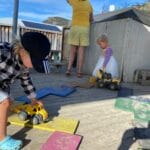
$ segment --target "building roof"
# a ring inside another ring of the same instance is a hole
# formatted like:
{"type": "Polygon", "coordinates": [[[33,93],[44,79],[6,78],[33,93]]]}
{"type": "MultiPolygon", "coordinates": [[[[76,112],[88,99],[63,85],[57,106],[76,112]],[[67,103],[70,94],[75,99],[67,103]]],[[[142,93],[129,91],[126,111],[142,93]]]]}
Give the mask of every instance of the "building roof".
{"type": "MultiPolygon", "coordinates": [[[[13,20],[12,18],[8,17],[3,17],[5,18],[0,18],[0,25],[11,26],[12,26],[13,20]]],[[[21,20],[19,18],[18,20],[18,25],[20,26],[24,26],[21,20]]]]}
{"type": "MultiPolygon", "coordinates": [[[[44,30],[57,32],[61,32],[62,28],[62,27],[55,25],[43,23],[41,23],[29,21],[18,19],[18,26],[26,28],[38,29],[39,30],[44,30]]],[[[2,18],[1,17],[0,22],[1,25],[12,26],[12,22],[13,22],[12,18],[2,18]]]]}
{"type": "Polygon", "coordinates": [[[104,22],[109,21],[122,19],[127,18],[131,18],[137,21],[147,25],[150,26],[150,15],[147,13],[140,10],[138,10],[134,8],[126,8],[128,9],[124,9],[116,11],[106,13],[98,15],[97,14],[94,18],[95,22],[104,22]]]}
{"type": "Polygon", "coordinates": [[[45,30],[49,30],[59,32],[61,31],[57,26],[48,24],[40,23],[33,22],[29,21],[23,21],[25,20],[22,21],[25,26],[26,27],[40,29],[45,30]]]}

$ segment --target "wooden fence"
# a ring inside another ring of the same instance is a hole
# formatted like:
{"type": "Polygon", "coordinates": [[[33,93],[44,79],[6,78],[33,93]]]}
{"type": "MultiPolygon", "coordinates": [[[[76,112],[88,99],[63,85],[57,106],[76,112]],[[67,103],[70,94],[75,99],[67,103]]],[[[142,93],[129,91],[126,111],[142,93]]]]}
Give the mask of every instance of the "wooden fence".
{"type": "Polygon", "coordinates": [[[0,25],[0,42],[11,42],[12,38],[12,28],[13,27],[9,26],[0,25]]]}
{"type": "MultiPolygon", "coordinates": [[[[49,40],[51,43],[51,50],[56,51],[62,51],[62,32],[57,32],[42,30],[28,28],[24,28],[20,27],[18,29],[18,35],[21,35],[26,32],[30,31],[34,31],[42,33],[47,36],[49,40]]],[[[11,26],[1,25],[0,26],[0,42],[12,42],[12,28],[11,26]]]]}

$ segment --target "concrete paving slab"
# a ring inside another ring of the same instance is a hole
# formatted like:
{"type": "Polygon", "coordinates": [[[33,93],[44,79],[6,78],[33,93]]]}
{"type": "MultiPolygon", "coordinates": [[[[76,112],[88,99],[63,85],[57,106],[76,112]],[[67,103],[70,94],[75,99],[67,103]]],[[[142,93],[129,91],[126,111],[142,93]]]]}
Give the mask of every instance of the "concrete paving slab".
{"type": "MultiPolygon", "coordinates": [[[[114,108],[115,99],[117,95],[117,91],[111,91],[107,89],[98,89],[94,87],[90,89],[77,88],[77,91],[68,96],[64,98],[56,96],[51,95],[42,99],[47,110],[52,117],[57,117],[55,116],[64,117],[68,117],[76,119],[80,121],[80,123],[77,129],[76,134],[82,135],[83,139],[81,144],[79,150],[115,150],[119,149],[121,143],[124,144],[123,140],[124,140],[128,147],[129,146],[131,150],[136,150],[138,145],[137,146],[137,142],[133,142],[132,140],[123,139],[125,134],[130,137],[133,133],[128,130],[133,128],[132,121],[132,114],[114,108]]],[[[25,146],[24,144],[23,150],[40,150],[41,145],[47,141],[48,137],[53,133],[48,131],[42,131],[35,129],[21,127],[13,125],[8,125],[8,134],[13,135],[17,138],[24,139],[25,146]]],[[[33,82],[34,82],[37,89],[49,86],[52,87],[58,87],[67,83],[75,81],[84,81],[88,80],[89,76],[85,76],[84,78],[80,79],[74,75],[70,77],[65,77],[64,73],[58,73],[45,75],[34,73],[32,73],[33,82]]],[[[123,86],[130,87],[134,88],[134,92],[137,94],[143,94],[144,90],[144,94],[150,94],[150,91],[147,90],[150,88],[137,85],[127,84],[123,84],[123,86]]],[[[12,87],[11,94],[15,97],[20,96],[24,94],[18,81],[12,87]]],[[[124,149],[119,150],[127,150],[125,146],[124,149]]]]}

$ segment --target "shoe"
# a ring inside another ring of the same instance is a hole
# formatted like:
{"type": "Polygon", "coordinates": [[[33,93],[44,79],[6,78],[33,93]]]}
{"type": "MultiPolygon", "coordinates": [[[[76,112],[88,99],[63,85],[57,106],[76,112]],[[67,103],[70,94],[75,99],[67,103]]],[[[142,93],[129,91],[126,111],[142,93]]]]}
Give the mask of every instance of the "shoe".
{"type": "Polygon", "coordinates": [[[4,140],[0,141],[0,150],[20,150],[21,149],[23,144],[21,140],[16,140],[14,139],[10,136],[6,136],[4,140]]]}
{"type": "Polygon", "coordinates": [[[65,76],[70,76],[71,75],[71,71],[69,70],[67,70],[65,74],[67,75],[65,76]]]}
{"type": "Polygon", "coordinates": [[[78,71],[77,76],[78,78],[82,78],[83,77],[83,73],[80,72],[80,74],[78,71]]]}

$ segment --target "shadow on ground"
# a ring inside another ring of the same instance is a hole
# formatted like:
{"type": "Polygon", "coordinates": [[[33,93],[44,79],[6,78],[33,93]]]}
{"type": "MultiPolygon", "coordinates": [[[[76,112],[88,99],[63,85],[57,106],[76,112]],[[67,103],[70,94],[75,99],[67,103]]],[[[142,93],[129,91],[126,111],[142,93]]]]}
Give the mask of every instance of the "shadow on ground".
{"type": "MultiPolygon", "coordinates": [[[[13,135],[12,136],[13,138],[22,140],[23,142],[23,147],[21,148],[23,148],[30,143],[32,139],[26,139],[27,133],[31,130],[32,130],[33,127],[28,128],[30,127],[22,127],[24,128],[20,128],[22,129],[20,130],[16,133],[13,135]]],[[[29,123],[28,121],[27,123],[29,123]]]]}
{"type": "Polygon", "coordinates": [[[122,141],[119,147],[118,146],[118,150],[129,150],[133,143],[137,141],[138,140],[150,140],[150,130],[149,126],[148,128],[138,128],[134,127],[136,128],[129,129],[125,131],[122,137],[122,141]]]}

